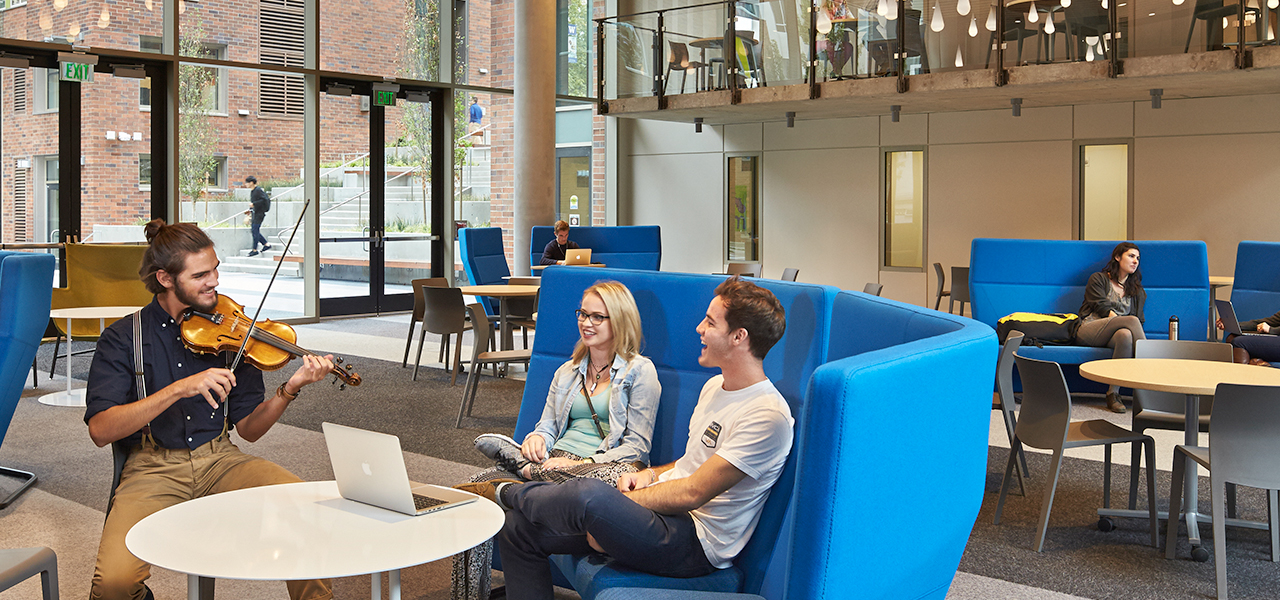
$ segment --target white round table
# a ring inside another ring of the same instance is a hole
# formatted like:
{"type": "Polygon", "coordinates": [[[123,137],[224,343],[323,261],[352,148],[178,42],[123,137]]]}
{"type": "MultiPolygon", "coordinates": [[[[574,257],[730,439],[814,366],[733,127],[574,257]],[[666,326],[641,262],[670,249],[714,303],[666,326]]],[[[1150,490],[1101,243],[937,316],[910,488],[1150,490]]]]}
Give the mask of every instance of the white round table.
{"type": "Polygon", "coordinates": [[[399,569],[434,561],[465,551],[493,537],[506,519],[500,507],[486,499],[417,517],[342,499],[333,480],[257,487],[198,498],[162,510],[138,522],[126,536],[126,547],[137,557],[156,566],[188,574],[189,597],[196,598],[199,577],[254,580],[306,580],[374,574],[372,598],[381,599],[381,572],[388,571],[391,600],[400,599],[399,569]]]}
{"type": "Polygon", "coordinates": [[[85,388],[71,390],[71,344],[72,338],[71,333],[72,319],[98,319],[100,323],[100,328],[105,330],[105,320],[121,318],[139,311],[142,307],[118,306],[104,306],[102,307],[86,307],[54,309],[50,311],[50,318],[66,320],[67,353],[66,359],[67,377],[67,390],[48,394],[39,397],[38,401],[46,405],[80,407],[85,407],[85,388]]]}
{"type": "MultiPolygon", "coordinates": [[[[1088,362],[1081,365],[1078,370],[1083,377],[1106,384],[1155,391],[1185,394],[1184,445],[1199,446],[1199,400],[1201,395],[1213,395],[1219,383],[1253,385],[1280,386],[1280,369],[1225,362],[1179,359],[1133,358],[1129,359],[1107,359],[1088,362]]],[[[1197,480],[1199,464],[1187,457],[1187,475],[1184,490],[1186,519],[1189,539],[1194,546],[1199,546],[1198,519],[1209,521],[1209,515],[1198,514],[1197,480]]],[[[1125,511],[1111,510],[1104,513],[1101,509],[1098,514],[1105,516],[1131,516],[1125,511]]],[[[1229,521],[1233,525],[1255,526],[1250,522],[1229,521]]]]}

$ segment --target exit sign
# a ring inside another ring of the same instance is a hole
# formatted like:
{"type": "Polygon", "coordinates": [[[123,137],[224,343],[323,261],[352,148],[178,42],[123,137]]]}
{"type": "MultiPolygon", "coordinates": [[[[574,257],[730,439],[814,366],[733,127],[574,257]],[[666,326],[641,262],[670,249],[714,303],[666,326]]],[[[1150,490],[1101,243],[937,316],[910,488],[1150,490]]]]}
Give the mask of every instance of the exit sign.
{"type": "Polygon", "coordinates": [[[375,89],[372,101],[373,105],[382,106],[395,106],[397,92],[390,90],[379,90],[375,89]]]}
{"type": "Polygon", "coordinates": [[[64,81],[93,82],[93,65],[73,62],[60,62],[60,80],[64,81]]]}

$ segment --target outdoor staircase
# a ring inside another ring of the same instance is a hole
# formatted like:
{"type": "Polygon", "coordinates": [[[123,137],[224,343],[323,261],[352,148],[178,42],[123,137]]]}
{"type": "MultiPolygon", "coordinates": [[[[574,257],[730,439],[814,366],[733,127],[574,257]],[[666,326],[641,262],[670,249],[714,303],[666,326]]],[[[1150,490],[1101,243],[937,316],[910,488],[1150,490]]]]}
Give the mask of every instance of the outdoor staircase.
{"type": "MultiPolygon", "coordinates": [[[[277,258],[283,254],[281,246],[277,243],[269,250],[256,256],[249,256],[250,250],[242,250],[235,256],[226,256],[219,266],[219,271],[271,275],[275,270],[277,263],[277,258]]],[[[301,277],[301,263],[286,261],[280,268],[280,277],[301,277]]],[[[300,247],[290,252],[290,256],[299,256],[300,247]]]]}
{"type": "Polygon", "coordinates": [[[321,215],[321,229],[326,230],[339,230],[360,231],[367,221],[367,204],[364,211],[354,201],[341,207],[330,210],[321,215]]]}

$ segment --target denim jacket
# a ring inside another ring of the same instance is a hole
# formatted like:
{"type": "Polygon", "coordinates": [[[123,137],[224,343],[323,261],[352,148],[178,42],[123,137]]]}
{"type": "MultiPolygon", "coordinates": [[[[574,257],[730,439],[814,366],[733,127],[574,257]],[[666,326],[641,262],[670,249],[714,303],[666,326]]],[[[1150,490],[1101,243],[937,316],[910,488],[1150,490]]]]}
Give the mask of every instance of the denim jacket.
{"type": "MultiPolygon", "coordinates": [[[[649,358],[638,355],[628,361],[617,355],[611,367],[611,387],[609,409],[609,431],[598,452],[590,458],[598,462],[627,462],[640,461],[648,463],[652,437],[661,390],[655,367],[649,358]]],[[[548,450],[566,432],[573,396],[581,392],[588,362],[584,360],[575,365],[571,359],[559,367],[554,375],[542,416],[530,435],[539,434],[544,437],[548,450]]]]}

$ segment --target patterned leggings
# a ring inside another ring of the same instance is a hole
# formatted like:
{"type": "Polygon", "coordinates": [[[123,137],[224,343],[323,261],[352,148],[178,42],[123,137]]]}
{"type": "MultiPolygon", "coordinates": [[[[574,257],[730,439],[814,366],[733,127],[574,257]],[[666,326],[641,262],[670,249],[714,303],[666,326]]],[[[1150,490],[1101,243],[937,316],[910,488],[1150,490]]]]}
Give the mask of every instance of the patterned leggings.
{"type": "MultiPolygon", "coordinates": [[[[491,539],[472,549],[453,556],[451,599],[456,600],[487,600],[489,596],[493,543],[491,539]]],[[[535,463],[530,469],[531,481],[563,482],[582,477],[598,479],[614,486],[622,474],[640,471],[634,463],[607,462],[603,463],[585,463],[562,469],[544,469],[535,463]]],[[[492,467],[471,477],[472,482],[491,481],[497,479],[524,479],[518,474],[509,472],[498,467],[492,467]]],[[[574,460],[583,460],[580,456],[561,450],[553,450],[549,453],[549,457],[562,457],[574,460]]]]}

